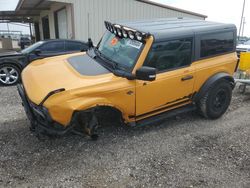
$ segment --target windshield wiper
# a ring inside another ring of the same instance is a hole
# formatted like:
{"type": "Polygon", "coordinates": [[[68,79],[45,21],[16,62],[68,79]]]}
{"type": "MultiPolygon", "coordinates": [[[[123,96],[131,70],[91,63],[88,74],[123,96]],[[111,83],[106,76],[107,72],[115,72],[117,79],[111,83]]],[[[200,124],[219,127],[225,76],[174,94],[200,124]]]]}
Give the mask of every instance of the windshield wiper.
{"type": "Polygon", "coordinates": [[[95,53],[102,59],[107,63],[112,66],[113,70],[119,69],[119,64],[115,61],[110,58],[109,58],[106,56],[96,48],[94,48],[95,53]]]}
{"type": "MultiPolygon", "coordinates": [[[[121,77],[126,78],[130,80],[136,79],[135,78],[133,74],[126,71],[118,67],[119,66],[118,63],[102,54],[97,48],[94,48],[94,51],[97,57],[98,56],[100,58],[109,65],[113,66],[112,67],[112,71],[114,75],[121,77]]],[[[110,69],[110,66],[109,68],[105,66],[106,68],[110,69]]]]}

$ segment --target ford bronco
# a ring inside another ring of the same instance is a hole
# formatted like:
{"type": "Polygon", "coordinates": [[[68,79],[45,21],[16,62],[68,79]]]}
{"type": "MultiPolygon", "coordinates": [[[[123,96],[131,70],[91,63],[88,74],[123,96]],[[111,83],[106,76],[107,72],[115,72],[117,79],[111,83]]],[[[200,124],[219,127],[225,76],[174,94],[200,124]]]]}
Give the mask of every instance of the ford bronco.
{"type": "Polygon", "coordinates": [[[227,109],[230,103],[234,86],[233,74],[237,68],[236,41],[236,25],[210,22],[203,20],[197,20],[185,18],[173,18],[171,19],[159,19],[112,23],[105,21],[106,32],[96,47],[91,46],[87,52],[65,55],[37,60],[26,67],[22,73],[22,83],[17,86],[27,115],[31,123],[31,130],[53,134],[62,135],[76,129],[96,138],[96,130],[102,123],[100,119],[103,109],[108,109],[116,113],[125,124],[133,126],[152,124],[167,117],[192,110],[196,110],[206,118],[215,119],[223,115],[227,109]]]}

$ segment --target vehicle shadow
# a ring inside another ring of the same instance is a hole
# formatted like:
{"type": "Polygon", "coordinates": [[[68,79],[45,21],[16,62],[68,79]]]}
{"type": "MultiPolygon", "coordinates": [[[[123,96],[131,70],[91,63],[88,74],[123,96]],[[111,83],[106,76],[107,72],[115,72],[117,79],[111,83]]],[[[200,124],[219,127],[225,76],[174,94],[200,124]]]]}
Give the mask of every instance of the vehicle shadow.
{"type": "Polygon", "coordinates": [[[29,130],[29,122],[26,118],[22,119],[13,120],[4,122],[5,123],[0,124],[0,141],[7,142],[11,144],[13,140],[21,140],[28,144],[33,144],[29,146],[30,149],[34,145],[38,146],[44,144],[54,149],[60,145],[63,147],[67,147],[69,143],[76,144],[84,143],[85,147],[99,144],[103,144],[108,145],[109,143],[113,143],[114,140],[122,142],[125,139],[129,139],[132,137],[138,136],[149,133],[152,131],[160,131],[164,129],[174,128],[174,127],[178,128],[178,126],[187,121],[191,121],[191,119],[204,120],[198,115],[194,112],[188,112],[190,113],[183,114],[160,121],[154,124],[139,127],[139,126],[132,127],[124,125],[121,125],[118,121],[114,121],[115,117],[105,118],[101,121],[102,126],[98,132],[99,136],[98,140],[94,141],[87,135],[80,135],[73,133],[69,133],[63,136],[52,136],[54,137],[44,135],[39,138],[34,133],[29,130]],[[31,143],[30,140],[34,140],[31,143]]]}

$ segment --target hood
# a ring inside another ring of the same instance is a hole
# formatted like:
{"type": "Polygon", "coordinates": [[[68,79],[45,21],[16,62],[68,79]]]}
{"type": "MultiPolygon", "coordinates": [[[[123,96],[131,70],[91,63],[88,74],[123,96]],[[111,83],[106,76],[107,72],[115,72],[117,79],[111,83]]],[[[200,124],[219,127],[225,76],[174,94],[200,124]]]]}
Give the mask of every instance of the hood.
{"type": "Polygon", "coordinates": [[[13,51],[9,51],[11,52],[4,52],[0,54],[0,58],[5,57],[9,57],[18,56],[22,56],[23,54],[19,52],[13,51]]]}
{"type": "Polygon", "coordinates": [[[71,54],[43,59],[34,61],[25,68],[22,73],[22,81],[27,94],[30,100],[38,105],[42,101],[49,92],[63,88],[67,91],[90,86],[95,85],[106,82],[110,82],[114,75],[109,71],[87,55],[86,53],[79,53],[75,54],[71,54]]]}

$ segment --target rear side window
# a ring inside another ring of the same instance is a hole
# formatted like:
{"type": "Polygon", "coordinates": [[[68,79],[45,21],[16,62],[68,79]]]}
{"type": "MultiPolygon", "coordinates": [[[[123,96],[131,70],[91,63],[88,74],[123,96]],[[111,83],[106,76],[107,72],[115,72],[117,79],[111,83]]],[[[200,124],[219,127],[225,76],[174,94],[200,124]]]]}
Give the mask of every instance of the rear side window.
{"type": "Polygon", "coordinates": [[[144,63],[144,66],[147,66],[156,68],[159,72],[178,68],[190,65],[191,64],[192,54],[192,43],[193,39],[192,38],[188,38],[186,39],[182,39],[163,42],[161,42],[153,44],[151,51],[150,51],[146,60],[144,63]]]}
{"type": "Polygon", "coordinates": [[[79,42],[67,41],[66,44],[66,51],[76,51],[87,50],[87,46],[79,42]]]}
{"type": "Polygon", "coordinates": [[[201,37],[201,41],[200,46],[201,44],[200,57],[202,58],[216,55],[223,54],[228,52],[232,52],[234,49],[234,33],[232,32],[228,32],[224,33],[220,33],[205,35],[201,37]]]}
{"type": "Polygon", "coordinates": [[[54,42],[50,42],[46,43],[40,47],[40,49],[41,51],[46,53],[46,52],[50,53],[57,52],[64,52],[64,41],[52,41],[54,42]]]}

